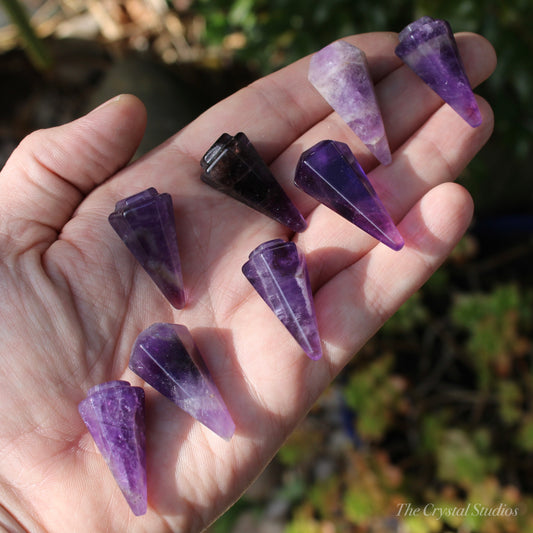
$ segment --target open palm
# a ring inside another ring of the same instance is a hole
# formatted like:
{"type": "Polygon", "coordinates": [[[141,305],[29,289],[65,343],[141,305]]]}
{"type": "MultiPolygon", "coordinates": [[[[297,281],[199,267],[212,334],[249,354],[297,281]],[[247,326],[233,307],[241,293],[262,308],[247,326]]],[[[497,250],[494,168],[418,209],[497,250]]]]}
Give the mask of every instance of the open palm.
{"type": "MultiPolygon", "coordinates": [[[[198,531],[229,507],[260,472],[325,387],[375,331],[438,267],[467,228],[472,212],[471,198],[461,186],[451,183],[485,142],[493,129],[489,105],[480,100],[484,123],[472,129],[393,56],[397,35],[377,32],[348,39],[367,53],[393,154],[393,164],[379,167],[356,137],[306,81],[308,58],[257,82],[222,102],[142,159],[126,167],[144,131],[145,113],[142,104],[132,96],[118,97],[72,124],[32,134],[16,150],[0,175],[0,285],[3,293],[0,302],[0,514],[4,524],[33,531],[198,531]],[[154,322],[182,323],[190,329],[238,427],[232,441],[225,442],[147,386],[147,430],[148,513],[134,518],[79,416],[77,406],[91,386],[117,378],[144,385],[126,366],[136,335],[154,322]],[[299,154],[323,138],[348,142],[401,230],[407,246],[399,252],[393,252],[291,185],[299,154]],[[292,237],[307,257],[325,357],[311,362],[239,271],[252,249],[265,240],[292,237]],[[182,266],[189,302],[182,311],[173,310],[106,222],[117,201],[152,186],[173,196],[182,266]],[[309,223],[308,230],[298,235],[200,182],[200,158],[221,133],[245,132],[309,223]]],[[[496,62],[491,46],[481,37],[464,34],[457,41],[471,81],[475,85],[490,75],[496,62]]]]}

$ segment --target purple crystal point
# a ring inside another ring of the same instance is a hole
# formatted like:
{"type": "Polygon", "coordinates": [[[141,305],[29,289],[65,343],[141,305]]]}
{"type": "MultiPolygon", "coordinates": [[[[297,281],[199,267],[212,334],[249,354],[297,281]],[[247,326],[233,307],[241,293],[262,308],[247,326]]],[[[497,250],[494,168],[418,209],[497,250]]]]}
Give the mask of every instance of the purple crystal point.
{"type": "Polygon", "coordinates": [[[231,438],[235,430],[235,425],[201,356],[188,329],[184,325],[156,323],[145,330],[137,337],[131,355],[129,368],[160,393],[176,403],[179,407],[226,440],[231,438]]]}
{"type": "Polygon", "coordinates": [[[285,193],[244,133],[240,132],[234,136],[224,133],[211,147],[204,156],[201,163],[203,169],[202,180],[216,189],[234,198],[277,221],[296,232],[302,232],[308,227],[304,218],[285,193]]]}
{"type": "Polygon", "coordinates": [[[382,164],[391,164],[391,154],[383,123],[381,114],[377,101],[365,54],[358,48],[344,41],[336,41],[314,54],[311,59],[308,78],[312,84],[329,104],[342,118],[382,164]]]}
{"type": "Polygon", "coordinates": [[[396,48],[395,53],[432,89],[446,102],[469,124],[473,127],[479,126],[482,121],[482,117],[467,77],[464,68],[451,27],[447,21],[424,16],[404,28],[399,35],[400,44],[396,48]]]}
{"type": "Polygon", "coordinates": [[[297,165],[294,183],[304,191],[316,199],[394,250],[398,250],[403,247],[404,241],[361,167],[347,145],[337,141],[325,140],[318,143],[303,153],[297,165]]]}
{"type": "Polygon", "coordinates": [[[273,311],[311,359],[321,359],[322,353],[310,283],[304,255],[300,253],[293,242],[286,242],[281,239],[274,239],[258,246],[249,256],[249,260],[243,265],[242,270],[244,274],[259,294],[273,311]]]}
{"type": "Polygon", "coordinates": [[[143,388],[132,386],[127,381],[110,381],[90,389],[86,398],[81,401],[78,408],[81,416],[112,473],[134,514],[138,516],[147,513],[147,487],[146,480],[144,394],[143,388]]]}
{"type": "Polygon", "coordinates": [[[109,222],[116,232],[172,305],[179,309],[183,308],[186,302],[181,270],[172,200],[169,194],[159,194],[153,187],[118,202],[115,207],[115,211],[109,216],[109,222]]]}

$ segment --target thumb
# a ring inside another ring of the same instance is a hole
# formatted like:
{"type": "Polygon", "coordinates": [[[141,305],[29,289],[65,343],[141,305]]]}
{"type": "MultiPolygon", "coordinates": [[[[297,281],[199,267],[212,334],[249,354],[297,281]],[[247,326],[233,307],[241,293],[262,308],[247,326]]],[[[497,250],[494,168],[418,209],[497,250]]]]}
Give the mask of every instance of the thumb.
{"type": "Polygon", "coordinates": [[[35,131],[25,138],[15,150],[0,173],[0,185],[2,192],[0,199],[0,248],[3,254],[19,254],[36,246],[48,247],[56,238],[79,204],[88,193],[128,163],[142,139],[146,122],[146,112],[142,103],[135,96],[121,95],[103,104],[85,116],[70,123],[49,129],[35,131]]]}

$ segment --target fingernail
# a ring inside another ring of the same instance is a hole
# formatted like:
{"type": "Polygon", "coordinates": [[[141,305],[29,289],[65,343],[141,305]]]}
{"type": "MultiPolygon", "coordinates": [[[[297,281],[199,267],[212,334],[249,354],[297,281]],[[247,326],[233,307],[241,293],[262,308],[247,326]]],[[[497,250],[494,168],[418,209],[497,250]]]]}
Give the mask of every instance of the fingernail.
{"type": "Polygon", "coordinates": [[[123,93],[110,99],[96,107],[93,111],[95,111],[103,108],[109,105],[117,103],[124,97],[123,93]]]}

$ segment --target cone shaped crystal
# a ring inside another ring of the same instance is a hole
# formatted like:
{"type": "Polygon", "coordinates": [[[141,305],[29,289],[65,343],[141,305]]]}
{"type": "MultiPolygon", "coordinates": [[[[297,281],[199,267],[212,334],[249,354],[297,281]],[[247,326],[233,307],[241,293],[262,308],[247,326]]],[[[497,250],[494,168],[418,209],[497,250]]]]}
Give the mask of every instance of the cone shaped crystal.
{"type": "Polygon", "coordinates": [[[297,249],[293,242],[286,242],[280,239],[275,239],[264,243],[251,252],[248,262],[242,268],[244,274],[256,290],[296,340],[311,359],[319,359],[322,355],[321,345],[308,273],[304,256],[297,249]]]}
{"type": "Polygon", "coordinates": [[[141,515],[146,513],[147,499],[145,442],[144,392],[142,388],[131,386],[127,381],[111,381],[94,387],[88,391],[88,395],[79,405],[80,414],[134,514],[141,515]]]}
{"type": "Polygon", "coordinates": [[[399,34],[400,43],[396,48],[395,53],[432,89],[446,102],[469,124],[473,127],[479,126],[483,120],[464,68],[453,33],[448,22],[425,16],[405,27],[399,34]]]}
{"type": "Polygon", "coordinates": [[[185,326],[175,324],[157,323],[144,330],[136,339],[130,359],[129,368],[160,393],[171,400],[182,409],[223,438],[229,440],[234,433],[235,425],[219,392],[208,371],[189,331],[185,326]]]}
{"type": "Polygon", "coordinates": [[[357,226],[394,250],[403,248],[404,242],[389,214],[381,202],[361,167],[347,145],[337,141],[326,140],[318,143],[303,153],[298,163],[295,176],[295,184],[304,191],[357,226]]]}
{"type": "Polygon", "coordinates": [[[179,310],[186,304],[177,240],[172,200],[169,194],[158,194],[155,188],[151,188],[116,203],[115,211],[109,216],[109,222],[137,260],[150,276],[170,303],[179,310]]]}
{"type": "Polygon", "coordinates": [[[205,183],[273,219],[296,232],[301,232],[305,230],[307,225],[303,217],[285,193],[244,133],[240,132],[233,137],[226,133],[222,135],[206,153],[201,162],[203,170],[202,179],[205,183]]]}
{"type": "Polygon", "coordinates": [[[380,110],[377,101],[365,54],[358,48],[344,41],[335,41],[313,55],[310,62],[308,79],[329,104],[349,126],[380,162],[386,165],[391,162],[391,154],[380,110]]]}

